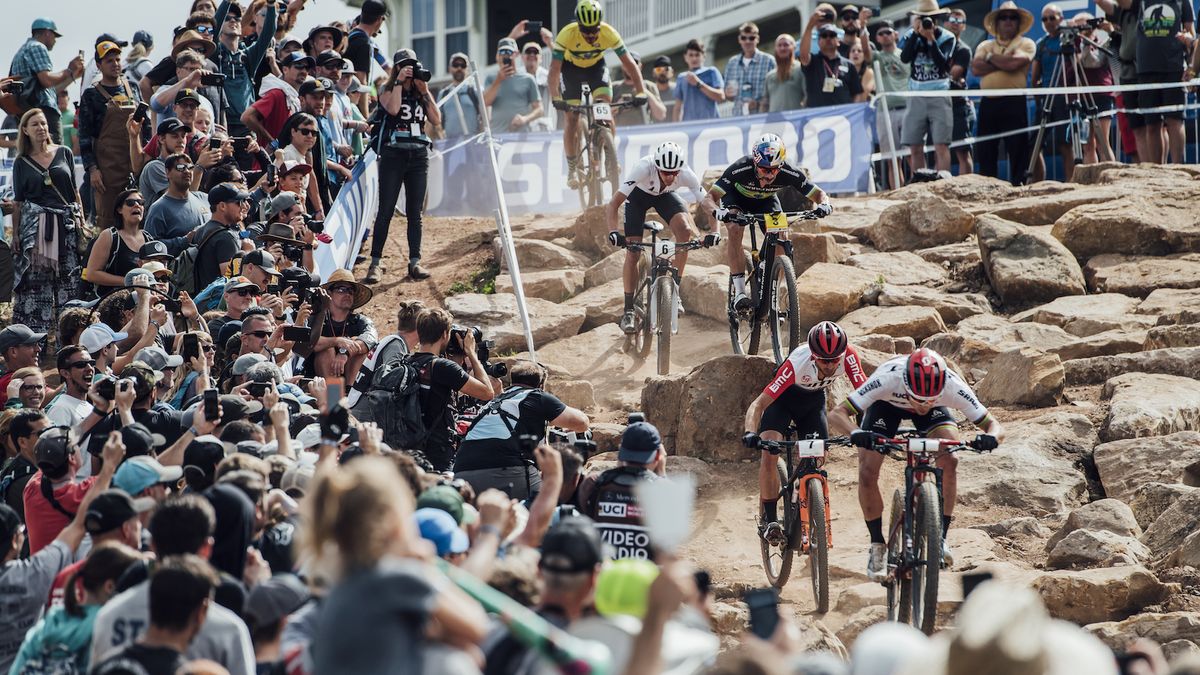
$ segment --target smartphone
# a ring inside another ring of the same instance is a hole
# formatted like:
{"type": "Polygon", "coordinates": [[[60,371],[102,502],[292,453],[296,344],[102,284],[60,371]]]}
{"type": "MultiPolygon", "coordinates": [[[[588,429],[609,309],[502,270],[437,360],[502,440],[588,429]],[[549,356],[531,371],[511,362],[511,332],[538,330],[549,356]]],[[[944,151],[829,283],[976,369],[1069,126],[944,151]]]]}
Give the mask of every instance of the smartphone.
{"type": "Polygon", "coordinates": [[[254,398],[261,398],[264,396],[270,385],[267,383],[253,382],[246,385],[247,390],[254,398]]]}
{"type": "Polygon", "coordinates": [[[3,85],[0,90],[6,93],[17,93],[21,91],[23,86],[22,82],[19,80],[14,80],[3,85]]]}
{"type": "Polygon", "coordinates": [[[502,59],[502,64],[507,67],[507,66],[511,66],[513,63],[513,59],[510,57],[505,57],[503,58],[502,59]]]}
{"type": "Polygon", "coordinates": [[[129,391],[132,385],[132,381],[128,378],[124,378],[119,381],[117,385],[117,390],[123,393],[129,391]]]}
{"type": "Polygon", "coordinates": [[[206,86],[223,86],[225,79],[224,75],[220,73],[210,73],[201,76],[201,85],[206,86]]]}
{"type": "Polygon", "coordinates": [[[309,393],[313,380],[313,378],[304,377],[299,379],[295,384],[302,389],[305,393],[309,393]]]}
{"type": "Polygon", "coordinates": [[[273,162],[269,162],[266,167],[267,183],[270,185],[274,185],[276,182],[276,174],[277,168],[273,162]]]}
{"type": "Polygon", "coordinates": [[[222,143],[222,139],[215,137],[209,137],[208,148],[211,150],[217,150],[221,149],[222,143]]]}
{"type": "Polygon", "coordinates": [[[753,634],[764,640],[769,640],[774,633],[779,623],[778,602],[778,594],[775,588],[759,588],[749,590],[742,596],[749,610],[749,627],[753,634]]]}
{"type": "Polygon", "coordinates": [[[184,360],[185,363],[189,363],[191,358],[200,356],[199,337],[193,333],[185,333],[182,338],[180,350],[180,355],[184,360]]]}
{"type": "Polygon", "coordinates": [[[219,392],[216,388],[205,389],[203,396],[203,407],[205,419],[211,421],[217,419],[219,414],[219,392]]]}
{"type": "Polygon", "coordinates": [[[133,119],[140,123],[144,122],[146,118],[149,107],[146,103],[140,101],[132,115],[133,119]]]}
{"type": "Polygon", "coordinates": [[[344,393],[344,380],[340,377],[331,377],[326,379],[327,387],[327,407],[331,408],[339,403],[343,397],[344,393]]]}
{"type": "Polygon", "coordinates": [[[304,326],[285,326],[283,333],[283,340],[291,342],[308,342],[311,336],[311,329],[304,326]]]}
{"type": "Polygon", "coordinates": [[[543,25],[542,21],[527,20],[526,25],[527,33],[536,34],[540,34],[543,25]]]}

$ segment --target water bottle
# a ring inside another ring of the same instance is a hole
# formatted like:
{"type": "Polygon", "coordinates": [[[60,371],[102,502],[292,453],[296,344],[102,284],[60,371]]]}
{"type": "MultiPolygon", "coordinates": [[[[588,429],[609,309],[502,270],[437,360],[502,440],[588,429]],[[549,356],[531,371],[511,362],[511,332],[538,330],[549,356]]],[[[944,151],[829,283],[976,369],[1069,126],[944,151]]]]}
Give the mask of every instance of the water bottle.
{"type": "Polygon", "coordinates": [[[1090,119],[1083,119],[1080,123],[1080,143],[1086,145],[1090,139],[1090,119]]]}

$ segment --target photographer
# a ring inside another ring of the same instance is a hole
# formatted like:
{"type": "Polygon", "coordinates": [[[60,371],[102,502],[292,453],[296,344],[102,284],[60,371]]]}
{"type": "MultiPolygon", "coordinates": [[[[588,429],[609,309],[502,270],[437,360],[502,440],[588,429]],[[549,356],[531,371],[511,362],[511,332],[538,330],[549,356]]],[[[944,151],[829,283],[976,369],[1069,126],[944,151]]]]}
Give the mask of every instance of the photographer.
{"type": "Polygon", "coordinates": [[[547,424],[581,433],[588,428],[589,419],[582,411],[568,406],[544,389],[547,373],[544,367],[532,361],[517,360],[509,370],[512,386],[494,398],[471,424],[459,446],[453,466],[456,478],[463,478],[479,493],[490,488],[502,490],[514,499],[530,499],[541,490],[541,476],[532,460],[532,449],[545,438],[547,424]]]}
{"type": "Polygon", "coordinates": [[[371,144],[379,157],[379,203],[372,234],[371,263],[364,281],[368,284],[379,283],[384,272],[380,264],[401,187],[405,187],[406,199],[405,214],[408,222],[407,235],[409,251],[408,275],[414,279],[427,279],[430,273],[419,265],[421,256],[422,214],[424,206],[428,176],[428,155],[431,142],[424,128],[427,122],[436,128],[442,124],[441,115],[427,86],[432,74],[422,66],[411,49],[400,49],[394,54],[392,74],[379,95],[379,105],[374,122],[376,132],[371,144]]]}
{"type": "MultiPolygon", "coordinates": [[[[900,38],[901,61],[911,65],[909,90],[949,90],[951,81],[950,76],[956,39],[953,33],[936,25],[936,19],[948,15],[950,11],[941,9],[935,0],[921,0],[911,19],[911,29],[900,38]]],[[[902,143],[910,147],[910,165],[913,172],[925,168],[925,137],[928,132],[935,149],[936,170],[940,172],[950,170],[951,160],[949,146],[953,132],[953,106],[949,97],[910,98],[902,126],[902,143]]]]}
{"type": "Polygon", "coordinates": [[[425,308],[425,304],[418,300],[401,302],[397,314],[397,333],[383,337],[368,354],[361,367],[347,395],[348,405],[355,417],[361,421],[373,421],[369,403],[362,397],[370,390],[375,374],[385,365],[393,362],[410,352],[410,345],[414,346],[418,343],[417,330],[417,318],[425,308]]]}
{"type": "Polygon", "coordinates": [[[305,358],[305,376],[338,377],[353,382],[363,362],[378,341],[378,334],[370,318],[354,311],[367,303],[373,295],[371,289],[356,280],[349,270],[339,269],[334,271],[316,296],[320,307],[314,313],[313,327],[320,326],[320,331],[312,331],[318,339],[306,344],[296,344],[296,352],[305,358]]]}
{"type": "MultiPolygon", "coordinates": [[[[299,265],[310,272],[314,269],[313,250],[316,232],[313,228],[320,228],[323,232],[323,221],[310,221],[306,216],[301,202],[294,194],[285,192],[271,199],[267,214],[267,222],[256,239],[268,248],[273,256],[284,258],[294,265],[299,265]]],[[[280,268],[285,270],[293,265],[280,264],[280,268]]]]}
{"type": "Polygon", "coordinates": [[[115,404],[103,410],[96,398],[103,400],[103,396],[92,396],[91,400],[96,406],[93,416],[104,415],[102,419],[91,428],[88,450],[94,456],[99,454],[110,431],[117,430],[129,423],[138,422],[146,426],[152,433],[163,435],[167,446],[174,443],[182,434],[185,428],[183,411],[155,407],[158,380],[163,376],[142,362],[134,361],[121,372],[123,378],[115,383],[115,404]],[[133,395],[130,413],[132,420],[123,420],[120,411],[124,397],[133,395]]]}

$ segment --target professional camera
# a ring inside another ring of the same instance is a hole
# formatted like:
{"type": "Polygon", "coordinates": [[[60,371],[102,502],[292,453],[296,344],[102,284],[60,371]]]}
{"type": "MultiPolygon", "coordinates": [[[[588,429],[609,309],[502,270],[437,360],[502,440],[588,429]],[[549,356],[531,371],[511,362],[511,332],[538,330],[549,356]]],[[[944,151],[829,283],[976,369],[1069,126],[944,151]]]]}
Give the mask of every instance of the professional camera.
{"type": "Polygon", "coordinates": [[[501,363],[489,364],[491,352],[495,345],[494,340],[484,340],[482,330],[479,326],[467,327],[455,324],[450,329],[451,337],[446,349],[446,357],[460,357],[466,354],[462,348],[462,342],[469,331],[473,334],[476,342],[476,355],[490,377],[500,378],[508,374],[507,364],[501,363]]]}
{"type": "Polygon", "coordinates": [[[200,81],[202,86],[224,86],[225,78],[224,74],[218,73],[209,73],[201,76],[201,80],[200,81]]]}
{"type": "Polygon", "coordinates": [[[922,28],[928,30],[933,29],[935,25],[934,20],[929,17],[923,17],[921,21],[922,28]]]}
{"type": "Polygon", "coordinates": [[[325,221],[305,216],[305,224],[307,228],[315,234],[320,234],[324,232],[325,228],[325,221]]]}
{"type": "Polygon", "coordinates": [[[282,271],[280,285],[283,291],[290,289],[298,296],[293,306],[296,309],[309,298],[312,289],[320,285],[320,277],[299,266],[295,266],[282,271]]]}
{"type": "Polygon", "coordinates": [[[413,65],[413,77],[422,81],[429,82],[433,75],[431,71],[423,67],[424,66],[419,62],[413,65]]]}

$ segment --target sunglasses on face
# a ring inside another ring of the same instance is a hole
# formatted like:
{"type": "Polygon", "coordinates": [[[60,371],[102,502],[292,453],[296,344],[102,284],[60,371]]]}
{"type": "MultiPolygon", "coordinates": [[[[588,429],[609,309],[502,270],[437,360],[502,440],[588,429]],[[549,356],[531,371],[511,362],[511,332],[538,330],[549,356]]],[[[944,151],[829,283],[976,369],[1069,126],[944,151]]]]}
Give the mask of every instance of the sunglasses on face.
{"type": "Polygon", "coordinates": [[[145,203],[143,199],[130,198],[123,201],[124,206],[130,207],[137,206],[141,206],[145,203]]]}
{"type": "Polygon", "coordinates": [[[268,338],[272,334],[268,331],[261,330],[245,333],[245,335],[252,336],[260,339],[264,339],[268,338]]]}
{"type": "Polygon", "coordinates": [[[531,56],[540,56],[540,51],[533,49],[523,51],[524,55],[531,56]]]}
{"type": "Polygon", "coordinates": [[[599,27],[595,27],[593,28],[581,28],[580,32],[585,35],[597,35],[600,31],[599,27]]]}
{"type": "Polygon", "coordinates": [[[894,31],[890,29],[882,29],[877,32],[876,35],[879,36],[894,35],[894,31]]]}
{"type": "Polygon", "coordinates": [[[297,128],[296,131],[301,134],[306,136],[313,137],[317,136],[317,130],[313,128],[297,128]]]}
{"type": "Polygon", "coordinates": [[[467,66],[467,64],[459,62],[457,63],[451,63],[450,66],[451,69],[465,69],[467,66]]]}
{"type": "Polygon", "coordinates": [[[1043,22],[1057,22],[1061,20],[1061,17],[1055,16],[1043,16],[1042,19],[1043,22]]]}
{"type": "Polygon", "coordinates": [[[334,293],[347,294],[353,294],[356,290],[350,286],[341,285],[329,288],[330,292],[334,293]]]}
{"type": "Polygon", "coordinates": [[[757,35],[743,35],[739,37],[739,41],[744,42],[751,42],[756,41],[759,39],[757,35]]]}
{"type": "Polygon", "coordinates": [[[814,360],[819,363],[826,364],[834,364],[839,363],[841,359],[840,357],[830,358],[818,358],[814,357],[814,360]]]}
{"type": "Polygon", "coordinates": [[[224,200],[223,204],[224,203],[232,203],[241,205],[249,202],[250,200],[247,198],[234,198],[232,199],[224,200]]]}
{"type": "Polygon", "coordinates": [[[775,174],[780,171],[780,167],[756,167],[758,172],[764,174],[775,174]]]}
{"type": "Polygon", "coordinates": [[[946,24],[964,24],[966,20],[959,18],[950,18],[946,20],[946,24]]]}
{"type": "Polygon", "coordinates": [[[818,37],[821,39],[837,39],[837,33],[823,33],[818,37]]]}
{"type": "Polygon", "coordinates": [[[195,31],[203,35],[209,35],[215,31],[212,27],[200,25],[195,27],[195,31]]]}
{"type": "Polygon", "coordinates": [[[67,365],[67,369],[83,369],[95,366],[96,362],[95,360],[85,360],[81,361],[73,362],[67,365]]]}
{"type": "Polygon", "coordinates": [[[1013,22],[1019,21],[1019,17],[1017,15],[1007,14],[1005,15],[1001,15],[997,17],[997,21],[1015,21],[1013,22]]]}
{"type": "Polygon", "coordinates": [[[193,164],[178,164],[174,166],[174,170],[181,172],[189,172],[193,170],[194,166],[193,164]]]}
{"type": "Polygon", "coordinates": [[[206,353],[215,353],[215,347],[211,344],[204,343],[201,349],[206,353]]]}

